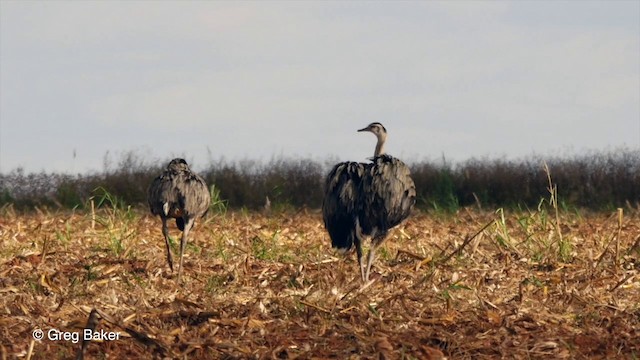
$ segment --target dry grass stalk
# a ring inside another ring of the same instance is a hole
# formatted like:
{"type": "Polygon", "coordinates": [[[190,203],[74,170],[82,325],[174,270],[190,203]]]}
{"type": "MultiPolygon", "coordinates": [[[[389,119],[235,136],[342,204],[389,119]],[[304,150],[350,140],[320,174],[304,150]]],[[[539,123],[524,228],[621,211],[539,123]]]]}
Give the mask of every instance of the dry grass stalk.
{"type": "Polygon", "coordinates": [[[639,249],[640,249],[640,236],[638,236],[633,244],[629,248],[626,252],[628,254],[632,253],[634,250],[639,249]]]}
{"type": "Polygon", "coordinates": [[[619,208],[617,212],[616,221],[617,227],[601,254],[598,258],[594,267],[594,270],[592,274],[592,278],[596,275],[595,271],[599,266],[607,253],[612,243],[615,244],[613,256],[614,260],[614,266],[613,268],[616,273],[619,266],[619,256],[620,238],[622,230],[623,222],[623,211],[619,208]]]}
{"type": "Polygon", "coordinates": [[[615,250],[614,258],[615,266],[614,268],[617,273],[617,271],[619,266],[620,242],[620,237],[622,229],[623,219],[623,209],[618,207],[617,211],[618,217],[617,216],[618,222],[618,227],[616,235],[615,250]]]}
{"type": "Polygon", "coordinates": [[[485,225],[472,236],[468,236],[463,243],[450,254],[438,262],[438,264],[443,264],[447,262],[450,258],[457,254],[461,254],[462,250],[474,239],[479,235],[491,225],[495,223],[495,220],[492,220],[485,225]]]}

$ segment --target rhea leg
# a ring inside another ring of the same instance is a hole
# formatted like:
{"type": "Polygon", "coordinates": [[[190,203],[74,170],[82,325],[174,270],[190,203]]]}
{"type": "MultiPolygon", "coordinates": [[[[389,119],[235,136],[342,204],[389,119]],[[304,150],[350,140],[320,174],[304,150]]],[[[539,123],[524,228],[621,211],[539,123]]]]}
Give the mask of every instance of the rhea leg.
{"type": "Polygon", "coordinates": [[[186,247],[188,236],[189,233],[193,226],[195,222],[195,219],[191,218],[187,219],[185,219],[184,225],[184,229],[182,235],[180,246],[180,256],[178,274],[178,279],[177,277],[178,283],[180,280],[182,271],[183,261],[183,257],[184,251],[186,247]]]}
{"type": "Polygon", "coordinates": [[[358,264],[363,282],[365,282],[365,274],[364,267],[362,261],[363,256],[362,245],[360,240],[357,236],[354,240],[355,240],[357,258],[358,260],[358,264]]]}
{"type": "Polygon", "coordinates": [[[368,259],[366,269],[366,271],[363,276],[363,281],[365,282],[369,281],[369,279],[370,269],[374,259],[375,255],[376,245],[372,244],[368,253],[368,259]]]}
{"type": "Polygon", "coordinates": [[[386,237],[386,231],[385,233],[381,233],[376,235],[372,238],[371,246],[369,250],[368,257],[368,259],[365,273],[363,279],[365,282],[369,280],[370,270],[375,257],[375,251],[379,245],[383,242],[386,237]]]}
{"type": "Polygon", "coordinates": [[[173,267],[172,258],[169,240],[169,234],[167,222],[167,218],[163,216],[161,217],[162,221],[162,231],[165,241],[167,254],[167,258],[168,264],[171,270],[172,271],[173,271],[173,267]]]}
{"type": "Polygon", "coordinates": [[[353,235],[356,248],[356,252],[362,281],[365,282],[365,275],[364,266],[362,262],[363,255],[362,244],[364,236],[362,232],[362,229],[360,225],[359,219],[356,217],[354,224],[353,235]]]}

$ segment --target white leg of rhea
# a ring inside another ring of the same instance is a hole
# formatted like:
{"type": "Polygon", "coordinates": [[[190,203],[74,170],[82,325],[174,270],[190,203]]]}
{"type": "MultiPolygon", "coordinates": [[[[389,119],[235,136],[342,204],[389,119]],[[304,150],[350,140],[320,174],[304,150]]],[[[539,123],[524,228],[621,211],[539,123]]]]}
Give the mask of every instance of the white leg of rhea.
{"type": "Polygon", "coordinates": [[[372,261],[373,261],[376,247],[377,246],[372,243],[371,247],[370,247],[368,255],[368,259],[365,271],[364,267],[361,267],[361,271],[363,272],[362,277],[363,283],[358,292],[359,293],[363,292],[363,291],[375,282],[375,280],[369,280],[370,269],[372,261]]]}
{"type": "Polygon", "coordinates": [[[178,278],[177,279],[179,283],[181,276],[183,264],[183,259],[184,251],[186,247],[188,236],[189,233],[193,226],[195,222],[195,219],[191,218],[185,220],[184,228],[181,240],[180,247],[180,254],[178,274],[178,278]]]}
{"type": "Polygon", "coordinates": [[[356,248],[357,257],[358,259],[358,263],[363,283],[365,282],[365,270],[364,265],[362,261],[363,257],[362,243],[365,237],[362,232],[362,230],[358,217],[355,220],[355,226],[353,235],[356,248]]]}
{"type": "Polygon", "coordinates": [[[172,258],[169,240],[169,234],[167,222],[167,218],[163,216],[161,219],[162,219],[162,231],[165,241],[166,248],[167,254],[167,258],[168,264],[172,272],[173,272],[173,267],[172,258]]]}
{"type": "Polygon", "coordinates": [[[371,266],[375,257],[375,251],[378,245],[374,242],[372,242],[371,246],[368,253],[368,257],[365,275],[364,280],[365,282],[369,281],[369,278],[371,266]]]}
{"type": "Polygon", "coordinates": [[[371,246],[369,250],[366,271],[365,275],[366,281],[369,281],[370,270],[375,257],[375,252],[378,246],[383,242],[387,235],[387,232],[382,232],[374,235],[371,242],[371,246]]]}

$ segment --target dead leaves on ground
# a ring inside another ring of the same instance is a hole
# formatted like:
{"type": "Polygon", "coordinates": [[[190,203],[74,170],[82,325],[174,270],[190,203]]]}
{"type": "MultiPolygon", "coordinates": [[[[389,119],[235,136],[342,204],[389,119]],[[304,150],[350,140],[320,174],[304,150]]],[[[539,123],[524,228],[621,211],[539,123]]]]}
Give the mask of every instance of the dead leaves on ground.
{"type": "Polygon", "coordinates": [[[159,221],[142,213],[93,224],[91,215],[59,213],[10,216],[0,219],[0,358],[213,358],[477,359],[502,357],[517,358],[617,358],[640,356],[640,284],[639,213],[563,215],[561,227],[544,221],[540,214],[498,214],[465,210],[453,216],[414,215],[401,229],[394,231],[378,254],[372,284],[362,287],[353,253],[346,261],[332,253],[318,213],[260,214],[232,213],[197,224],[185,256],[185,284],[178,284],[166,265],[159,221]],[[67,341],[33,340],[34,329],[80,332],[85,328],[120,333],[119,341],[67,341]],[[562,229],[562,242],[557,239],[557,229],[562,229]]]}

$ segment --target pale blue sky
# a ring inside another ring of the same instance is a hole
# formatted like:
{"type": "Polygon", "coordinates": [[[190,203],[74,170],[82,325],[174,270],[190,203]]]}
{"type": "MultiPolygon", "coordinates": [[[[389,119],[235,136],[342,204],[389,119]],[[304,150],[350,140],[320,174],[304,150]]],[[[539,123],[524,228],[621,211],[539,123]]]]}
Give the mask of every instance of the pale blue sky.
{"type": "Polygon", "coordinates": [[[409,161],[446,157],[455,161],[476,157],[520,157],[533,154],[573,154],[588,150],[640,147],[640,1],[500,1],[334,2],[22,1],[0,0],[0,173],[14,169],[80,172],[102,169],[104,153],[118,154],[132,150],[152,159],[168,160],[175,155],[183,156],[202,169],[212,152],[214,158],[267,160],[274,155],[362,161],[373,154],[374,136],[355,132],[375,120],[383,123],[389,131],[387,152],[409,161]]]}

